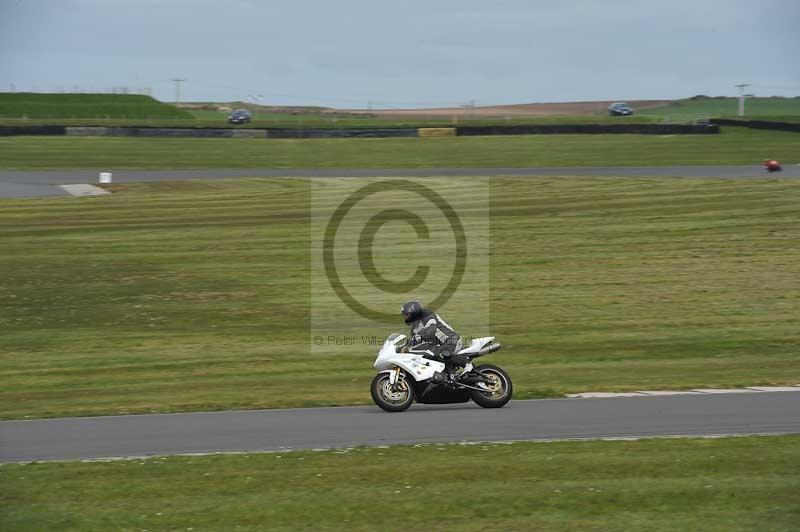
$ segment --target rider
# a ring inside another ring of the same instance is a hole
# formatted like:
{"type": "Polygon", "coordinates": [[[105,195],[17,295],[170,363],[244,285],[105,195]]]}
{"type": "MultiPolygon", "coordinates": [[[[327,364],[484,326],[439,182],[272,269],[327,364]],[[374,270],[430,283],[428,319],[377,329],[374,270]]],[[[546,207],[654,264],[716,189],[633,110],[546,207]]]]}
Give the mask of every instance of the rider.
{"type": "Polygon", "coordinates": [[[782,168],[779,161],[775,160],[765,159],[762,164],[762,165],[767,171],[771,173],[771,172],[782,171],[782,168]]]}
{"type": "Polygon", "coordinates": [[[469,361],[466,356],[457,354],[463,347],[461,338],[438,314],[423,308],[420,302],[416,300],[405,302],[401,309],[404,322],[411,326],[411,334],[409,352],[418,354],[445,363],[447,373],[453,374],[455,368],[466,366],[469,361]]]}

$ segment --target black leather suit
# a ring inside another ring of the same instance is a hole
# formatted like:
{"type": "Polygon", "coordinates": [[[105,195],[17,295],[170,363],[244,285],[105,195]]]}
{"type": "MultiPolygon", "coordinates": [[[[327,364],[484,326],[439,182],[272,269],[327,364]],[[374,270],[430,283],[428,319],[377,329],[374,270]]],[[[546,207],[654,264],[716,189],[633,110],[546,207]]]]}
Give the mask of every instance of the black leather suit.
{"type": "Polygon", "coordinates": [[[464,347],[459,335],[437,314],[428,310],[424,310],[417,319],[409,323],[411,327],[409,352],[420,354],[444,363],[449,366],[466,364],[467,360],[463,355],[454,355],[464,347]]]}

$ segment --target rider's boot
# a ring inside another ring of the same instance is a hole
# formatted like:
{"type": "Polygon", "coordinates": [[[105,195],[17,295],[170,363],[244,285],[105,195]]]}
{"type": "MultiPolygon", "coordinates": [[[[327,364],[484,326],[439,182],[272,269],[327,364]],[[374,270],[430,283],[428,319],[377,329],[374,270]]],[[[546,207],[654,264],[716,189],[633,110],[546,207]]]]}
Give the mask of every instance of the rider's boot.
{"type": "Polygon", "coordinates": [[[446,374],[451,376],[454,381],[458,381],[462,376],[468,374],[472,369],[472,365],[469,359],[462,355],[455,354],[445,358],[445,370],[446,374]]]}

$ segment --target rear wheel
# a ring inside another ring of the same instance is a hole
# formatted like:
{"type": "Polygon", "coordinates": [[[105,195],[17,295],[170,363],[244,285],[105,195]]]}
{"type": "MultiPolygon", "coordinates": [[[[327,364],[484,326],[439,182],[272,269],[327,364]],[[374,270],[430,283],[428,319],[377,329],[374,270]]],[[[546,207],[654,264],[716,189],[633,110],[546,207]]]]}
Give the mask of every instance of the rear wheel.
{"type": "Polygon", "coordinates": [[[388,373],[379,373],[373,380],[371,386],[371,395],[376,405],[385,410],[391,412],[400,412],[408,409],[413,402],[414,398],[414,392],[411,383],[407,381],[405,373],[401,371],[397,381],[392,386],[388,373]]]}
{"type": "Polygon", "coordinates": [[[488,382],[484,383],[486,387],[486,391],[479,391],[475,390],[471,391],[472,400],[477,404],[485,408],[499,408],[505,405],[511,398],[513,391],[511,379],[503,369],[493,365],[485,364],[486,365],[477,366],[473,371],[481,374],[488,382]]]}

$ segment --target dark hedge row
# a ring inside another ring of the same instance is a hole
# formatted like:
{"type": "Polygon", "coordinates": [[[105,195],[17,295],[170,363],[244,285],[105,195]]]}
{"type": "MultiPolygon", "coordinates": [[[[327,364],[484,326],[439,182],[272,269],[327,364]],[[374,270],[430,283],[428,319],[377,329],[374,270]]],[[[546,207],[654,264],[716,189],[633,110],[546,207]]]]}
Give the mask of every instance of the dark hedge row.
{"type": "Polygon", "coordinates": [[[265,131],[268,138],[323,138],[368,137],[418,137],[418,128],[409,128],[387,129],[382,129],[275,129],[269,129],[265,131]]]}
{"type": "Polygon", "coordinates": [[[556,134],[714,134],[719,133],[719,126],[693,125],[638,124],[545,124],[541,125],[487,126],[466,126],[457,128],[457,134],[461,136],[484,135],[556,134]]]}
{"type": "MultiPolygon", "coordinates": [[[[129,127],[122,126],[90,128],[86,127],[43,126],[0,126],[0,136],[17,135],[84,135],[138,137],[192,137],[215,138],[247,137],[252,138],[329,138],[362,137],[416,137],[420,134],[418,128],[386,129],[271,129],[129,127]]],[[[570,124],[566,125],[473,126],[456,127],[457,136],[561,134],[719,134],[719,125],[605,124],[570,124]]]]}
{"type": "Polygon", "coordinates": [[[0,136],[27,135],[47,135],[51,136],[64,135],[66,134],[66,126],[0,126],[0,136]]]}
{"type": "Polygon", "coordinates": [[[800,132],[800,123],[777,122],[773,121],[753,120],[719,119],[712,119],[711,122],[718,125],[727,125],[740,126],[757,129],[776,130],[783,131],[800,132]]]}

